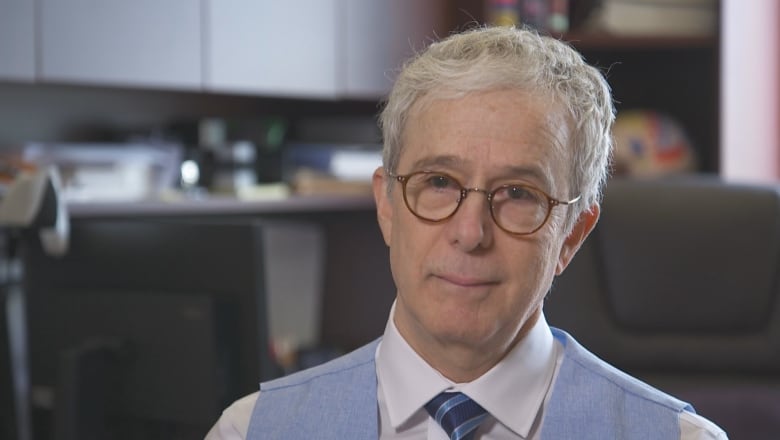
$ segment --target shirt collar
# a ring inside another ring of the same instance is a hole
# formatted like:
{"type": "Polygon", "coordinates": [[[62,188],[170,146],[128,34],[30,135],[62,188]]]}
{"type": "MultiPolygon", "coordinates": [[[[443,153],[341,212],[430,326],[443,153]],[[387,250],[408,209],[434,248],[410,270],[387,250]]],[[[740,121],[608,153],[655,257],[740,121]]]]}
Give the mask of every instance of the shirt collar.
{"type": "Polygon", "coordinates": [[[556,356],[554,340],[543,314],[524,338],[518,342],[502,361],[480,377],[469,383],[455,384],[442,375],[423,360],[400,335],[393,321],[395,307],[394,303],[376,359],[378,379],[381,383],[390,422],[397,429],[417,412],[433,397],[444,390],[451,390],[464,392],[486,409],[499,422],[517,434],[526,437],[531,429],[549,390],[555,369],[556,356]]]}
{"type": "Polygon", "coordinates": [[[394,428],[398,428],[431,399],[441,392],[451,387],[454,384],[424,361],[401,336],[394,323],[395,302],[392,307],[381,344],[377,350],[376,361],[377,375],[383,391],[390,421],[394,428]]]}

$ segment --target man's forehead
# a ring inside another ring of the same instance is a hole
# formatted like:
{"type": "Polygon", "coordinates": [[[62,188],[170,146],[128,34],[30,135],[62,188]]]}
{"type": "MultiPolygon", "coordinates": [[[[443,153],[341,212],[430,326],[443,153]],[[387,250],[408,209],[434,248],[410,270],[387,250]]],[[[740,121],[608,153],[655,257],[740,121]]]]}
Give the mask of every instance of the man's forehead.
{"type": "MultiPolygon", "coordinates": [[[[481,101],[452,99],[443,101],[430,100],[423,106],[418,106],[405,128],[399,159],[398,172],[405,173],[431,168],[441,171],[457,172],[463,175],[475,175],[484,180],[515,179],[530,180],[549,190],[556,190],[560,183],[554,181],[567,175],[571,128],[570,119],[562,115],[559,106],[533,98],[529,101],[503,100],[509,107],[486,110],[495,113],[496,119],[480,119],[482,104],[490,105],[490,99],[481,101]],[[520,113],[516,112],[517,107],[525,107],[520,113]]],[[[519,94],[520,99],[527,97],[519,94]]]]}

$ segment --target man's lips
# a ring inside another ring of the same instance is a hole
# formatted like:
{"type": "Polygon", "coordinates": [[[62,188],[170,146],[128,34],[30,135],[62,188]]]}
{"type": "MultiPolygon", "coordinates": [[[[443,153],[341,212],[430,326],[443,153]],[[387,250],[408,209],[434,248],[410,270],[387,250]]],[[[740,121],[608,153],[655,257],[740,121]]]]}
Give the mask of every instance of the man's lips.
{"type": "Polygon", "coordinates": [[[448,283],[463,287],[480,287],[498,284],[496,280],[489,278],[471,276],[459,274],[435,274],[434,276],[448,283]]]}

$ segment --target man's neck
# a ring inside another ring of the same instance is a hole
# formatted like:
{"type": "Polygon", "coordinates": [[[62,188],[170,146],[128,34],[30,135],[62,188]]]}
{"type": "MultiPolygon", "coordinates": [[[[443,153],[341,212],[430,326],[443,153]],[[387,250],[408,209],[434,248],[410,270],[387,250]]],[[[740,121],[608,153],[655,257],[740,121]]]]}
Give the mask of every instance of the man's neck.
{"type": "Polygon", "coordinates": [[[468,383],[478,378],[487,372],[497,364],[511,351],[514,346],[526,336],[536,323],[541,315],[541,309],[538,309],[523,323],[519,331],[511,338],[507,338],[508,342],[504,344],[487,344],[476,346],[447,341],[442,341],[431,338],[421,341],[407,335],[396,320],[396,326],[401,335],[419,356],[446,378],[455,383],[468,383]]]}

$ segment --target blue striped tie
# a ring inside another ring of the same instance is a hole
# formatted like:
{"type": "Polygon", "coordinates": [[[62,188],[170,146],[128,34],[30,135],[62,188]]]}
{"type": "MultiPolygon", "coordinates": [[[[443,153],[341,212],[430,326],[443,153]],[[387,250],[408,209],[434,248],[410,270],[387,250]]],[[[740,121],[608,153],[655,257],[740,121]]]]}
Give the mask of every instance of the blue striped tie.
{"type": "Polygon", "coordinates": [[[479,425],[487,416],[487,411],[470,398],[464,394],[459,392],[443,392],[435,397],[425,405],[426,410],[449,435],[451,440],[467,440],[473,437],[472,435],[479,425]]]}

